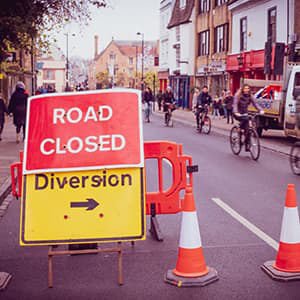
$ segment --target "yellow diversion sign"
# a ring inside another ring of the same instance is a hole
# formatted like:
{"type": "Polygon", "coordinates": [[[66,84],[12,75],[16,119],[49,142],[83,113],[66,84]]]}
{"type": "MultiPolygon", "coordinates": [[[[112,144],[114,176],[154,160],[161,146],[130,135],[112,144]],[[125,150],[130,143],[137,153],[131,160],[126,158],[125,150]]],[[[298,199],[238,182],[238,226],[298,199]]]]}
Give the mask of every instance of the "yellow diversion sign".
{"type": "Polygon", "coordinates": [[[23,199],[22,198],[20,241],[21,245],[32,245],[63,244],[68,243],[137,240],[145,238],[144,187],[144,168],[131,168],[129,169],[112,169],[85,171],[29,174],[24,176],[23,199]]]}

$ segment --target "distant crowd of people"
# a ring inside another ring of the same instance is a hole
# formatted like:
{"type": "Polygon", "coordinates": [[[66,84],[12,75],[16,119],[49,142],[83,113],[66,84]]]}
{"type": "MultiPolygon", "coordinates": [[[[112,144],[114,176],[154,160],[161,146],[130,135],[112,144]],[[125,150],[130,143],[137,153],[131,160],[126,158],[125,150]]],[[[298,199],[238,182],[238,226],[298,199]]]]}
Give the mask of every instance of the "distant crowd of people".
{"type": "Polygon", "coordinates": [[[217,95],[212,99],[208,92],[208,87],[205,85],[203,85],[201,93],[199,88],[197,87],[194,88],[192,105],[193,107],[193,111],[196,112],[196,107],[199,105],[208,105],[211,111],[213,118],[223,118],[227,119],[227,123],[233,123],[233,106],[234,98],[230,91],[223,89],[221,96],[217,95]]]}

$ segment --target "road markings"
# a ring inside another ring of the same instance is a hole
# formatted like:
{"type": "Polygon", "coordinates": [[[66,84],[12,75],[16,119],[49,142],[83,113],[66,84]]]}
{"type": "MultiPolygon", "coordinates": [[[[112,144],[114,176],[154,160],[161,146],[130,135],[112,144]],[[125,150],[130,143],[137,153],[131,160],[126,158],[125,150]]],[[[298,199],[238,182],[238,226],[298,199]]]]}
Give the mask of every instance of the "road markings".
{"type": "Polygon", "coordinates": [[[235,219],[241,223],[243,225],[249,230],[265,242],[270,246],[277,251],[279,246],[279,243],[273,239],[257,227],[242,216],[224,202],[221,199],[217,198],[212,198],[212,202],[213,201],[230,215],[235,219]]]}

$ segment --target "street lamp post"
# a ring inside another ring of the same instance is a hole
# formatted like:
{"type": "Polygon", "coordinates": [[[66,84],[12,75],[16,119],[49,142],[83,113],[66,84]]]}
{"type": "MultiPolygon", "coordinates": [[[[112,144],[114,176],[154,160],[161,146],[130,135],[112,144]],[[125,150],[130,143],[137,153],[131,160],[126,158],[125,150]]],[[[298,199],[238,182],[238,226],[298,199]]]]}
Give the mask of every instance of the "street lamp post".
{"type": "Polygon", "coordinates": [[[142,93],[144,89],[144,33],[138,32],[137,31],[137,35],[141,35],[142,37],[142,76],[141,80],[142,84],[141,89],[142,87],[142,93]]]}
{"type": "MultiPolygon", "coordinates": [[[[69,34],[68,33],[64,34],[66,35],[66,86],[65,90],[68,91],[69,91],[69,50],[68,43],[69,45],[68,38],[69,34]]],[[[72,36],[75,36],[75,34],[72,34],[72,36]]]]}

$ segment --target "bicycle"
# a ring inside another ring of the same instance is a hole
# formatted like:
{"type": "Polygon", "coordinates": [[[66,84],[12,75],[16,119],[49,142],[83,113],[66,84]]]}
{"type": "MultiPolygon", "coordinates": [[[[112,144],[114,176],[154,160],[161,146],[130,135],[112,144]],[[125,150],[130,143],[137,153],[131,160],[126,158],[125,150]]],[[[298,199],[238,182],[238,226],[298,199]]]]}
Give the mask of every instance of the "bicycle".
{"type": "Polygon", "coordinates": [[[249,145],[245,144],[246,138],[244,130],[244,129],[240,128],[240,124],[237,126],[233,126],[230,132],[230,144],[232,152],[236,155],[238,155],[241,151],[243,145],[245,145],[245,150],[247,146],[248,146],[250,154],[253,160],[258,160],[258,159],[260,155],[260,143],[258,134],[254,126],[255,122],[255,116],[250,115],[246,114],[242,114],[241,117],[249,120],[249,124],[248,135],[249,145]]]}
{"type": "Polygon", "coordinates": [[[200,134],[202,131],[206,134],[209,134],[211,130],[211,120],[209,116],[208,115],[208,106],[206,105],[205,104],[204,108],[201,106],[196,109],[199,110],[200,110],[199,115],[199,127],[197,127],[197,130],[200,134]]]}
{"type": "Polygon", "coordinates": [[[166,114],[165,125],[168,127],[173,127],[174,125],[174,123],[172,119],[171,120],[172,116],[172,111],[175,110],[175,105],[171,103],[170,104],[169,102],[168,107],[166,114]]]}
{"type": "Polygon", "coordinates": [[[296,142],[291,148],[290,154],[289,158],[290,164],[291,169],[294,174],[299,176],[300,174],[300,142],[296,142]]]}

